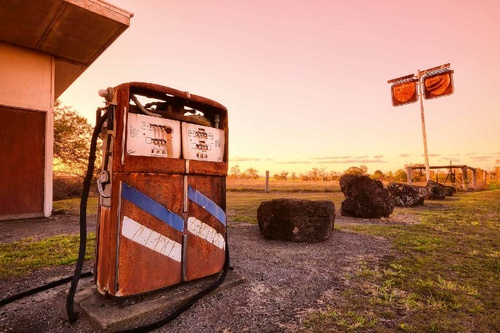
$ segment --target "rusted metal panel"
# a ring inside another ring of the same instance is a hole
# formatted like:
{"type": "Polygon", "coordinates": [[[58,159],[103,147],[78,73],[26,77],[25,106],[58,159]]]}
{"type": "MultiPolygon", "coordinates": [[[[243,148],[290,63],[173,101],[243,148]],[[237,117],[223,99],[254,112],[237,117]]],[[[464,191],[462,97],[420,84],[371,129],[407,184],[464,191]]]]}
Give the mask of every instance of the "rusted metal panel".
{"type": "Polygon", "coordinates": [[[192,160],[188,164],[189,170],[185,171],[189,174],[214,175],[225,177],[227,175],[228,167],[227,163],[208,162],[192,160]]]}
{"type": "Polygon", "coordinates": [[[206,276],[211,275],[220,271],[224,265],[225,253],[225,239],[226,227],[225,204],[225,177],[203,176],[188,176],[188,196],[189,200],[188,211],[188,235],[186,263],[186,280],[191,280],[206,276]]]}
{"type": "Polygon", "coordinates": [[[118,261],[118,294],[127,295],[150,291],[181,282],[181,270],[182,236],[184,232],[183,205],[182,197],[183,185],[183,175],[120,174],[115,177],[122,185],[122,194],[121,211],[119,212],[120,226],[118,261]],[[159,205],[164,208],[163,212],[158,213],[159,205]],[[158,203],[158,207],[152,207],[152,203],[158,203]]]}
{"type": "Polygon", "coordinates": [[[102,292],[106,292],[118,296],[142,293],[177,283],[181,281],[180,249],[175,257],[175,250],[167,242],[176,243],[178,248],[182,242],[183,229],[177,223],[177,229],[168,224],[168,217],[161,220],[165,216],[157,212],[160,206],[164,208],[163,213],[170,211],[171,215],[183,224],[183,207],[182,196],[180,200],[175,196],[183,191],[183,175],[130,174],[118,173],[113,176],[113,188],[118,190],[112,196],[117,198],[112,204],[113,209],[102,207],[103,217],[100,221],[99,244],[97,264],[98,274],[98,285],[102,292]]]}
{"type": "Polygon", "coordinates": [[[99,212],[99,217],[96,232],[97,236],[94,267],[95,271],[94,278],[99,290],[103,293],[116,293],[115,284],[111,281],[115,281],[116,275],[115,265],[114,264],[116,256],[116,233],[111,231],[116,229],[116,219],[112,219],[112,209],[108,207],[100,207],[99,212]]]}
{"type": "Polygon", "coordinates": [[[133,158],[128,156],[125,159],[123,167],[119,166],[117,168],[123,169],[124,172],[135,173],[141,173],[170,174],[170,173],[183,174],[185,173],[185,161],[180,159],[169,159],[167,160],[163,159],[138,156],[133,158]]]}
{"type": "Polygon", "coordinates": [[[227,146],[228,131],[227,110],[217,102],[174,89],[153,84],[132,82],[120,85],[112,89],[108,101],[112,101],[116,106],[111,129],[102,137],[110,143],[104,145],[109,160],[105,165],[110,175],[111,199],[101,199],[96,264],[96,281],[99,292],[117,296],[128,296],[151,291],[219,272],[224,266],[226,225],[225,214],[225,178],[227,174],[227,146]],[[190,149],[206,149],[206,145],[198,145],[184,137],[190,133],[181,133],[182,126],[214,134],[219,144],[217,162],[209,162],[204,160],[186,159],[187,156],[198,156],[190,151],[184,157],[182,149],[177,149],[177,155],[172,155],[172,146],[160,153],[163,144],[167,143],[165,133],[174,135],[166,130],[171,124],[175,129],[179,146],[190,143],[190,149]],[[128,103],[138,95],[158,100],[155,105],[163,118],[135,115],[145,113],[138,105],[128,103]],[[186,110],[195,110],[202,113],[203,117],[185,116],[186,110]],[[149,149],[144,149],[139,139],[143,140],[149,149]],[[157,138],[157,131],[165,131],[157,138]],[[172,123],[160,119],[173,119],[172,123]],[[196,126],[189,126],[193,122],[196,126]]]}
{"type": "Polygon", "coordinates": [[[0,147],[1,151],[0,158],[0,220],[14,218],[43,216],[44,184],[45,154],[45,131],[46,113],[4,107],[0,107],[0,147]]]}

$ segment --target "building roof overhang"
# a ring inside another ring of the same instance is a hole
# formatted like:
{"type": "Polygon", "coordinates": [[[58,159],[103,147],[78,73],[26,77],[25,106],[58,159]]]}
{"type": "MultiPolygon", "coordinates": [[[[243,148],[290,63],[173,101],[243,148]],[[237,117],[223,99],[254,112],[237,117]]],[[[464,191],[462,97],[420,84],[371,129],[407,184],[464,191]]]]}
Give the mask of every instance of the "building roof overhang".
{"type": "Polygon", "coordinates": [[[55,83],[54,92],[55,98],[59,97],[130,25],[130,20],[133,14],[101,0],[32,0],[28,1],[10,0],[1,0],[0,5],[0,41],[54,56],[55,60],[55,83]]]}

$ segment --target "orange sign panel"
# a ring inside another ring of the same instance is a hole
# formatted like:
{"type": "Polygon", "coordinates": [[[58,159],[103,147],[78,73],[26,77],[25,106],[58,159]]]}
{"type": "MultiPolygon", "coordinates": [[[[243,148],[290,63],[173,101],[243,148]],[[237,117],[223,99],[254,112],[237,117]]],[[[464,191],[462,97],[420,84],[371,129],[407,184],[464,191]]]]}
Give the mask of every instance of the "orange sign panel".
{"type": "Polygon", "coordinates": [[[418,99],[417,86],[416,88],[417,81],[415,80],[405,82],[393,84],[391,87],[392,101],[393,106],[398,106],[402,105],[416,102],[418,99]]]}
{"type": "Polygon", "coordinates": [[[424,96],[426,99],[430,99],[445,96],[452,94],[454,90],[453,81],[453,76],[452,78],[453,71],[447,71],[447,72],[426,76],[425,76],[423,80],[424,96]]]}

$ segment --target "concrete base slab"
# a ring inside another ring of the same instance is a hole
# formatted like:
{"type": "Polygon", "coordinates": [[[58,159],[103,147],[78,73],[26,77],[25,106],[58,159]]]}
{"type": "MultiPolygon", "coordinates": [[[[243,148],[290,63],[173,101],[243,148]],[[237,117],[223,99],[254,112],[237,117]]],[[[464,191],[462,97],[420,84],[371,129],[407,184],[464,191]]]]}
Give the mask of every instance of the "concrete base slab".
{"type": "MultiPolygon", "coordinates": [[[[89,286],[75,294],[75,304],[83,314],[90,318],[95,327],[104,331],[113,331],[124,330],[153,323],[164,318],[176,309],[189,301],[192,297],[216,282],[220,275],[216,275],[185,283],[152,293],[138,296],[124,298],[108,297],[99,294],[95,286],[89,286]]],[[[224,281],[212,294],[238,285],[244,283],[245,278],[237,274],[233,271],[229,271],[224,281]]]]}

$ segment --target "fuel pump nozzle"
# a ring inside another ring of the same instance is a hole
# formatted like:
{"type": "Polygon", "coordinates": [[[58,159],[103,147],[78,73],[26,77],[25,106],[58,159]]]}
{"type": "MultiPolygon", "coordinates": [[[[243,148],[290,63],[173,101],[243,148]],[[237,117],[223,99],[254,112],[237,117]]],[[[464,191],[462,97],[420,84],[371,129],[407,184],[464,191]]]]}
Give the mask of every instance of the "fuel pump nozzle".
{"type": "Polygon", "coordinates": [[[106,194],[104,188],[105,185],[110,183],[110,180],[109,173],[107,170],[103,170],[101,173],[100,177],[97,180],[97,184],[99,195],[103,198],[111,198],[111,195],[106,194]]]}

